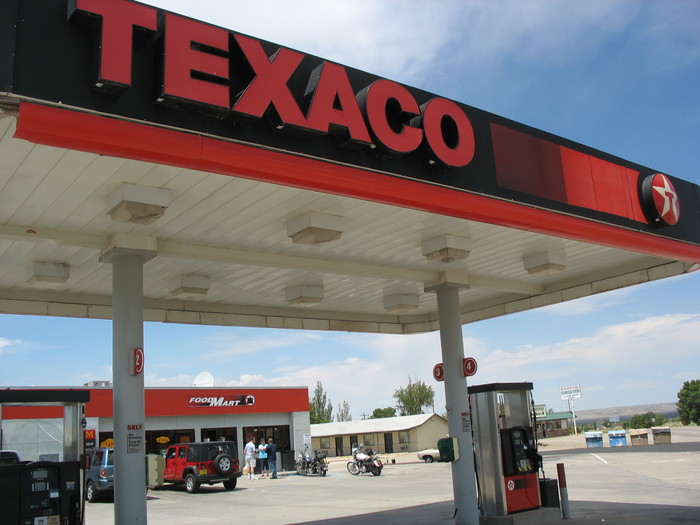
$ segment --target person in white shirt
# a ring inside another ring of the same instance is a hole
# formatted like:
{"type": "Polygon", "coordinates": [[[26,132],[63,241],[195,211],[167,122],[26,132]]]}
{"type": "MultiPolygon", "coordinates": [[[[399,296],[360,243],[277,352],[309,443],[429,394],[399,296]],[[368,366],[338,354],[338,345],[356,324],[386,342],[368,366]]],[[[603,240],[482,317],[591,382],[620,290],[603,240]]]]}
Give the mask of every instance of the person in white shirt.
{"type": "Polygon", "coordinates": [[[244,450],[245,458],[245,465],[248,469],[248,479],[253,480],[258,479],[254,477],[254,471],[256,464],[256,452],[257,454],[256,440],[255,436],[251,436],[250,440],[245,446],[244,450]]]}

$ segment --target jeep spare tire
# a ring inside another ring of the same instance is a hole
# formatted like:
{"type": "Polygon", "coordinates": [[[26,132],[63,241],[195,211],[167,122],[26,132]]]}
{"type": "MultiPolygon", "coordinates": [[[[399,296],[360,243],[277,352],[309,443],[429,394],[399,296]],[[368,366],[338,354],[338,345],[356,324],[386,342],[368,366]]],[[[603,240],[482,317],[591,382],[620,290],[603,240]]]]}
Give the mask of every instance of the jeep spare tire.
{"type": "Polygon", "coordinates": [[[220,454],[215,457],[213,462],[215,471],[221,475],[226,475],[232,471],[233,465],[232,457],[227,454],[220,454]]]}

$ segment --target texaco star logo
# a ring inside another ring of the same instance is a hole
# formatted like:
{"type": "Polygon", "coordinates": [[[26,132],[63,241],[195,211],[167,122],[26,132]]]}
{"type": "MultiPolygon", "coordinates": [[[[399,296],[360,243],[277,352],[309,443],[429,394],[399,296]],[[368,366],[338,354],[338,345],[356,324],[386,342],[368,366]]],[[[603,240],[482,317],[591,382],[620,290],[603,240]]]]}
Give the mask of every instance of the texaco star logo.
{"type": "Polygon", "coordinates": [[[677,193],[669,178],[665,174],[657,173],[648,177],[645,181],[645,185],[648,189],[647,198],[647,204],[649,208],[653,210],[654,219],[667,225],[674,225],[678,223],[680,216],[680,207],[677,193]]]}

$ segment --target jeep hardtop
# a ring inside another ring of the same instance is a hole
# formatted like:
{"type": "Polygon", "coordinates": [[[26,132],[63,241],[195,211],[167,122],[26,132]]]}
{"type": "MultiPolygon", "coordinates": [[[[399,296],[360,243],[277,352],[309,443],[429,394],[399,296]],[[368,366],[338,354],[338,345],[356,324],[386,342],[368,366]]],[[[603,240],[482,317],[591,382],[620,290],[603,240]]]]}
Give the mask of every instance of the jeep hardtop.
{"type": "Polygon", "coordinates": [[[241,476],[237,451],[235,443],[231,441],[215,441],[213,442],[187,443],[171,445],[166,452],[163,480],[167,483],[179,483],[184,482],[187,493],[194,493],[198,491],[201,484],[206,483],[210,485],[221,482],[227,490],[233,490],[237,483],[237,478],[241,476]]]}

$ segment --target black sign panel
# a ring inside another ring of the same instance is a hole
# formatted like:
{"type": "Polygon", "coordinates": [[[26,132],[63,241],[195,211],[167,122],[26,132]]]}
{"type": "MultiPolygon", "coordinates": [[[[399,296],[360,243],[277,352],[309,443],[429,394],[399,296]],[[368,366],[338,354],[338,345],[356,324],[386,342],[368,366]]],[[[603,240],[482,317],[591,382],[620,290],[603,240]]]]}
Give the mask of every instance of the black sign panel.
{"type": "Polygon", "coordinates": [[[128,0],[5,0],[0,8],[0,89],[13,95],[217,137],[389,175],[558,212],[619,227],[700,245],[700,190],[692,184],[645,167],[474,108],[426,92],[268,42],[128,0]]]}

